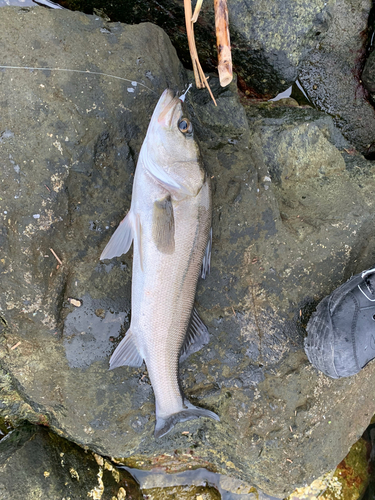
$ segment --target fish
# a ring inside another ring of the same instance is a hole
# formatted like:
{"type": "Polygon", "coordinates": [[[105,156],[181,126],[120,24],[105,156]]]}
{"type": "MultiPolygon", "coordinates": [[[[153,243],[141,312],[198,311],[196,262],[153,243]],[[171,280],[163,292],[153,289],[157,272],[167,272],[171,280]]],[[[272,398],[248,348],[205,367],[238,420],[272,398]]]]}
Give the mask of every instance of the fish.
{"type": "Polygon", "coordinates": [[[184,110],[184,96],[177,97],[171,89],[166,89],[161,96],[153,112],[139,156],[134,177],[130,210],[119,225],[100,256],[100,261],[125,254],[133,242],[133,261],[131,307],[131,322],[128,331],[110,358],[110,369],[125,366],[139,367],[145,362],[155,398],[156,420],[154,438],[160,438],[170,431],[177,423],[200,417],[207,417],[219,421],[219,416],[210,410],[195,406],[184,396],[179,381],[179,362],[198,350],[209,341],[209,333],[194,306],[195,293],[199,276],[205,277],[209,274],[212,239],[211,219],[212,209],[210,179],[204,168],[192,124],[184,110]]]}

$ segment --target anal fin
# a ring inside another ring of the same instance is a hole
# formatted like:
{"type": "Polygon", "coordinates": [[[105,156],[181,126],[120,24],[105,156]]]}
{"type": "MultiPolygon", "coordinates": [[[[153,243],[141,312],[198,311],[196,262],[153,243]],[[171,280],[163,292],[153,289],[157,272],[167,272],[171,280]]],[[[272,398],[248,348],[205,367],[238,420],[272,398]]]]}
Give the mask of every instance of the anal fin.
{"type": "Polygon", "coordinates": [[[125,336],[115,350],[110,359],[110,370],[120,366],[140,367],[143,363],[143,359],[139,352],[137,347],[135,343],[133,334],[129,328],[125,336]]]}
{"type": "Polygon", "coordinates": [[[180,356],[180,362],[184,361],[188,357],[195,352],[199,351],[203,346],[209,342],[209,333],[207,328],[199,316],[197,311],[194,306],[192,313],[189,325],[185,339],[181,349],[180,356]]]}

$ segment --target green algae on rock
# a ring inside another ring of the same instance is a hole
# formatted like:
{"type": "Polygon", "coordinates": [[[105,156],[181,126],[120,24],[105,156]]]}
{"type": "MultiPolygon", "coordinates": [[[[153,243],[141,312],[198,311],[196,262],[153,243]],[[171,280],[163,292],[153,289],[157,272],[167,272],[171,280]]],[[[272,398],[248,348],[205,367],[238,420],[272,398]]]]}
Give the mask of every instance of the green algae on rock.
{"type": "Polygon", "coordinates": [[[26,425],[12,431],[5,439],[0,442],[0,492],[2,500],[12,500],[18,498],[29,500],[37,498],[44,499],[70,498],[74,499],[87,498],[107,500],[124,498],[138,500],[142,498],[139,488],[135,481],[127,471],[115,468],[107,459],[84,450],[75,444],[61,438],[50,431],[36,426],[26,425]]]}
{"type": "Polygon", "coordinates": [[[352,446],[348,454],[338,465],[334,471],[329,472],[317,479],[310,485],[304,488],[299,488],[289,496],[286,500],[313,500],[317,497],[322,500],[335,500],[338,498],[341,500],[357,500],[361,499],[369,483],[370,477],[370,473],[368,459],[368,444],[362,437],[352,446]]]}
{"type": "Polygon", "coordinates": [[[173,487],[161,488],[145,489],[141,491],[147,500],[172,500],[177,498],[180,500],[190,500],[194,499],[199,500],[220,500],[221,496],[215,488],[208,486],[177,486],[173,487]]]}

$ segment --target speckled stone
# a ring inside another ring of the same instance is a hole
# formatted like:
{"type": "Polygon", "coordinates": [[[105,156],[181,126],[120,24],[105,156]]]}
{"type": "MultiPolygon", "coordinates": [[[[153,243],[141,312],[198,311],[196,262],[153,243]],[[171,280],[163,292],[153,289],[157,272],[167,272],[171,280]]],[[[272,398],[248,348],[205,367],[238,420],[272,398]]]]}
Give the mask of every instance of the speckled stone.
{"type": "Polygon", "coordinates": [[[358,150],[364,154],[375,151],[374,139],[375,121],[375,111],[368,97],[368,93],[362,83],[362,72],[367,54],[367,40],[369,15],[372,8],[372,0],[339,0],[330,5],[329,12],[332,20],[326,32],[319,35],[316,39],[316,45],[302,64],[299,79],[312,102],[319,109],[332,116],[336,125],[340,128],[343,134],[358,150]]]}
{"type": "MultiPolygon", "coordinates": [[[[334,2],[330,0],[316,0],[312,2],[308,0],[231,0],[228,4],[230,34],[232,45],[233,67],[238,76],[241,87],[247,94],[256,97],[273,97],[290,86],[297,79],[300,66],[316,43],[317,36],[324,34],[332,21],[329,8],[334,2]]],[[[167,0],[161,4],[156,0],[119,0],[115,2],[103,2],[100,6],[104,15],[108,15],[111,19],[131,24],[147,21],[152,22],[163,28],[170,37],[185,67],[192,67],[186,36],[183,2],[179,0],[167,0]]],[[[201,63],[206,71],[217,71],[217,54],[213,2],[204,2],[194,29],[197,49],[201,63]]],[[[100,4],[95,0],[67,0],[64,5],[89,13],[100,4]]]]}
{"type": "Polygon", "coordinates": [[[108,460],[91,452],[84,450],[75,444],[63,439],[47,429],[35,426],[26,425],[13,431],[0,442],[0,496],[2,500],[42,500],[79,499],[108,500],[121,500],[126,498],[130,500],[141,500],[142,496],[138,485],[128,472],[123,469],[119,469],[108,460]]]}
{"type": "Polygon", "coordinates": [[[3,8],[0,21],[4,65],[87,70],[128,79],[65,71],[4,69],[0,71],[0,161],[1,168],[0,217],[1,327],[0,360],[3,371],[0,413],[12,421],[23,417],[49,426],[58,433],[102,455],[115,457],[128,465],[145,469],[157,466],[171,472],[201,467],[239,478],[279,498],[335,467],[362,433],[374,412],[375,365],[371,363],[355,377],[332,381],[309,365],[303,349],[304,327],[317,302],[353,274],[375,263],[374,210],[374,166],[356,153],[327,116],[313,109],[270,103],[260,107],[240,102],[235,84],[221,90],[216,79],[210,79],[219,106],[215,108],[204,90],[189,92],[188,105],[213,187],[213,246],[211,275],[198,286],[196,305],[210,332],[210,344],[181,364],[181,383],[190,401],[219,413],[221,422],[199,419],[180,424],[161,440],[154,440],[154,398],[145,367],[108,370],[109,355],[127,330],[130,317],[131,253],[106,265],[99,262],[100,253],[130,205],[132,181],[137,158],[155,104],[164,88],[183,89],[191,75],[185,75],[169,40],[161,29],[150,24],[127,26],[72,12],[3,8]],[[23,33],[21,43],[14,33],[23,33]]]}

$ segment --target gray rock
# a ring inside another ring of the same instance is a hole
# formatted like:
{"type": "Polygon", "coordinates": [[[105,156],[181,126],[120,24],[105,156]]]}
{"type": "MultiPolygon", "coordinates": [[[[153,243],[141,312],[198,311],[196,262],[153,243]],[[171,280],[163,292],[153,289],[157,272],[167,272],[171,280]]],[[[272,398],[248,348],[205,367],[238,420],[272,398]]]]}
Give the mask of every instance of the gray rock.
{"type": "Polygon", "coordinates": [[[331,20],[328,14],[328,5],[332,2],[321,0],[311,2],[304,0],[293,1],[285,0],[280,1],[258,0],[245,1],[241,0],[229,2],[230,25],[233,32],[233,57],[236,64],[236,70],[248,88],[246,94],[260,94],[273,97],[279,92],[288,88],[298,77],[300,66],[309,56],[311,49],[315,46],[316,38],[327,30],[331,20]]]}
{"type": "Polygon", "coordinates": [[[370,93],[373,94],[375,93],[375,52],[373,51],[372,51],[366,61],[366,62],[362,75],[362,79],[365,86],[370,93]]]}
{"type": "Polygon", "coordinates": [[[34,500],[38,499],[59,500],[63,498],[77,500],[91,498],[104,500],[121,499],[138,500],[142,498],[138,485],[128,472],[123,469],[118,469],[108,460],[102,457],[86,451],[74,444],[41,427],[27,425],[13,431],[0,442],[0,495],[2,500],[34,500]]]}
{"type": "Polygon", "coordinates": [[[313,109],[273,105],[241,107],[234,84],[222,90],[214,78],[212,83],[219,106],[215,108],[205,91],[189,93],[190,110],[214,189],[212,274],[198,286],[197,306],[211,333],[211,342],[181,365],[181,382],[190,401],[219,413],[221,423],[200,419],[181,424],[161,440],[154,440],[154,401],[146,370],[124,367],[108,372],[108,357],[128,326],[130,305],[131,254],[106,265],[98,261],[100,253],[130,204],[132,175],[154,105],[165,86],[182,90],[185,79],[175,52],[162,30],[150,24],[127,26],[106,23],[94,17],[62,11],[3,9],[0,25],[4,47],[4,65],[87,70],[123,77],[129,82],[102,75],[62,71],[1,69],[0,76],[0,131],[10,131],[1,143],[2,191],[0,203],[1,227],[1,361],[5,394],[0,403],[1,413],[14,421],[22,415],[50,426],[55,432],[103,455],[113,456],[129,466],[146,469],[156,466],[172,471],[201,467],[242,479],[275,496],[283,496],[338,464],[375,414],[375,402],[371,396],[375,380],[374,362],[350,379],[330,380],[309,364],[303,350],[304,326],[318,301],[354,273],[373,265],[375,260],[374,221],[374,166],[355,153],[335,127],[331,118],[313,109]],[[22,47],[13,36],[22,31],[22,47]]]}
{"type": "Polygon", "coordinates": [[[221,500],[221,495],[214,487],[210,486],[172,486],[172,487],[148,489],[143,491],[143,493],[148,500],[173,500],[177,498],[181,500],[201,499],[208,500],[221,500]]]}
{"type": "MultiPolygon", "coordinates": [[[[333,1],[317,0],[313,2],[306,0],[232,0],[228,5],[234,70],[238,75],[240,85],[247,94],[255,97],[264,96],[274,97],[279,92],[286,89],[296,80],[301,62],[304,61],[315,44],[316,36],[325,32],[331,22],[327,6],[333,1]]],[[[162,27],[170,37],[185,67],[191,67],[191,61],[186,38],[183,2],[176,0],[170,0],[161,4],[155,0],[136,0],[131,2],[122,0],[115,2],[102,2],[103,13],[113,19],[127,23],[137,23],[147,21],[155,23],[162,27]]],[[[217,63],[216,38],[214,20],[213,2],[204,2],[195,29],[195,37],[200,60],[206,71],[216,71],[217,63]]],[[[74,9],[89,11],[98,6],[98,2],[89,0],[68,0],[65,4],[74,9]]]]}
{"type": "Polygon", "coordinates": [[[361,152],[366,153],[373,144],[375,139],[375,111],[368,99],[368,95],[361,82],[361,76],[366,54],[368,17],[372,6],[371,0],[340,0],[329,6],[329,12],[331,19],[326,34],[317,37],[315,49],[303,63],[299,79],[312,102],[320,109],[331,115],[346,138],[361,152]]]}

